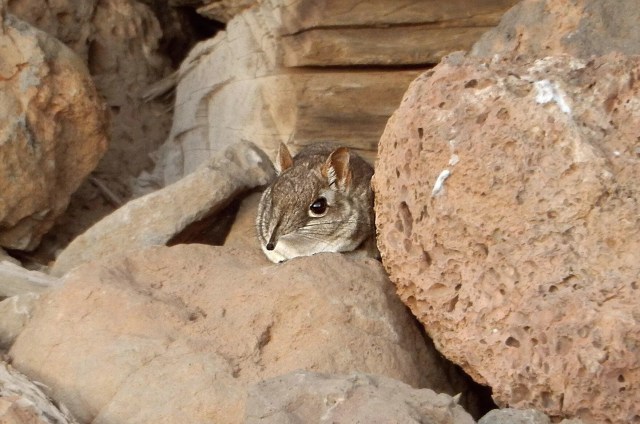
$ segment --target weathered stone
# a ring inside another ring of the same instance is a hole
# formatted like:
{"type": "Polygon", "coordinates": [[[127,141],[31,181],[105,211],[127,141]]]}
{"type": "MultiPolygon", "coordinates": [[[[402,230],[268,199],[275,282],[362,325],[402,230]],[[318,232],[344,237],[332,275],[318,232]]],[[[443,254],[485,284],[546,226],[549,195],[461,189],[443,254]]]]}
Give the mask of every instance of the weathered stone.
{"type": "Polygon", "coordinates": [[[34,254],[43,262],[51,261],[73,239],[130,198],[148,193],[159,187],[154,180],[151,184],[135,178],[142,172],[153,168],[154,159],[150,156],[166,138],[171,124],[168,98],[151,101],[142,97],[147,87],[174,71],[172,60],[178,61],[193,43],[193,31],[184,25],[181,14],[166,3],[131,0],[58,0],[52,1],[20,0],[7,2],[9,12],[57,38],[78,53],[90,70],[98,92],[108,106],[110,146],[90,177],[75,191],[65,212],[42,240],[34,254]]]}
{"type": "Polygon", "coordinates": [[[43,295],[31,319],[9,351],[15,367],[51,388],[54,399],[64,402],[81,421],[98,423],[201,422],[241,422],[248,385],[298,369],[345,374],[359,372],[385,375],[415,386],[453,392],[439,363],[438,353],[427,346],[403,303],[398,299],[380,264],[374,260],[355,260],[339,254],[323,254],[291,260],[283,264],[270,264],[259,250],[243,250],[194,244],[156,247],[82,266],[67,275],[63,286],[43,295]]]}
{"type": "Polygon", "coordinates": [[[171,135],[161,151],[162,162],[157,170],[165,183],[171,183],[190,173],[210,154],[242,140],[251,140],[273,157],[279,143],[288,141],[294,154],[303,146],[319,141],[338,140],[371,161],[381,132],[388,118],[396,107],[406,87],[420,73],[416,71],[387,72],[383,71],[345,72],[341,71],[290,73],[266,69],[264,54],[252,56],[235,57],[240,51],[255,50],[256,46],[240,45],[241,41],[247,43],[255,42],[254,37],[248,38],[250,21],[237,19],[229,24],[228,30],[193,50],[183,66],[176,94],[176,105],[171,135]],[[264,69],[255,69],[254,61],[262,62],[257,66],[264,69]]]}
{"type": "Polygon", "coordinates": [[[224,242],[225,246],[244,248],[261,249],[257,235],[256,220],[258,204],[262,194],[261,192],[257,192],[251,194],[242,200],[232,225],[224,242]]]}
{"type": "Polygon", "coordinates": [[[62,41],[82,57],[88,66],[97,88],[109,107],[111,144],[108,151],[97,169],[98,173],[109,178],[111,189],[124,198],[128,197],[129,180],[152,166],[150,155],[165,139],[170,127],[171,117],[166,111],[166,105],[159,102],[147,102],[142,97],[143,91],[150,85],[172,72],[170,61],[159,53],[163,32],[152,10],[142,2],[134,0],[58,0],[54,2],[43,2],[39,0],[9,1],[8,8],[10,12],[62,41]]]}
{"type": "Polygon", "coordinates": [[[259,3],[259,0],[203,0],[205,4],[197,8],[197,12],[208,18],[222,22],[228,22],[232,17],[249,8],[259,3]]]}
{"type": "Polygon", "coordinates": [[[338,66],[361,65],[413,65],[436,63],[447,53],[458,50],[468,50],[483,33],[494,27],[507,9],[518,2],[513,0],[497,0],[478,2],[459,0],[444,2],[433,0],[420,2],[413,0],[387,0],[372,2],[333,0],[297,2],[280,10],[282,26],[279,32],[282,37],[285,66],[338,66]]]}
{"type": "Polygon", "coordinates": [[[250,143],[243,142],[229,147],[213,156],[196,171],[176,183],[142,197],[132,200],[103,219],[77,238],[59,255],[51,269],[53,275],[62,275],[75,266],[107,255],[138,250],[144,247],[165,244],[190,224],[221,211],[230,201],[243,192],[268,183],[274,175],[273,167],[270,160],[258,149],[250,143]]]}
{"type": "Polygon", "coordinates": [[[249,389],[244,424],[274,424],[330,422],[335,423],[390,423],[475,424],[473,418],[449,395],[436,393],[428,389],[416,389],[402,382],[381,376],[358,374],[346,376],[333,376],[308,372],[296,372],[258,383],[249,389]]]}
{"type": "Polygon", "coordinates": [[[522,54],[540,57],[565,53],[581,58],[587,59],[595,55],[603,55],[613,52],[619,52],[631,55],[640,54],[640,32],[637,27],[640,16],[637,0],[523,0],[506,13],[498,26],[484,34],[471,50],[473,55],[490,57],[495,54],[522,54]]]}
{"type": "Polygon", "coordinates": [[[357,0],[319,0],[315,1],[299,1],[288,4],[280,10],[283,28],[286,34],[296,34],[302,31],[316,28],[331,27],[339,28],[353,26],[372,27],[384,25],[393,26],[403,25],[436,24],[442,27],[461,25],[471,26],[475,24],[484,25],[495,25],[506,10],[518,2],[511,0],[490,0],[482,2],[470,2],[466,0],[454,0],[446,2],[441,2],[437,0],[378,0],[374,2],[361,2],[357,0]]]}
{"type": "Polygon", "coordinates": [[[41,272],[33,270],[28,270],[12,262],[0,260],[0,297],[7,297],[30,292],[41,292],[59,284],[57,279],[41,272]]]}
{"type": "Polygon", "coordinates": [[[4,424],[77,424],[63,405],[55,406],[37,385],[30,381],[24,376],[2,361],[0,367],[0,421],[4,424]]]}
{"type": "MultiPolygon", "coordinates": [[[[510,408],[503,409],[496,409],[492,410],[482,417],[478,422],[478,424],[550,424],[551,420],[543,413],[534,409],[521,410],[510,408]]],[[[580,419],[565,419],[559,422],[561,424],[584,424],[580,419]]]]}
{"type": "Polygon", "coordinates": [[[57,0],[53,2],[44,2],[36,0],[6,0],[7,11],[20,19],[25,21],[63,42],[81,57],[87,63],[89,56],[90,41],[93,34],[92,18],[99,0],[57,0]]]}
{"type": "Polygon", "coordinates": [[[48,35],[7,14],[0,24],[0,111],[3,118],[0,130],[0,245],[8,248],[28,250],[35,247],[44,233],[50,229],[56,219],[67,207],[70,196],[94,167],[106,149],[107,141],[106,116],[104,106],[82,61],[69,49],[48,35]]]}
{"type": "Polygon", "coordinates": [[[503,409],[496,409],[489,412],[478,421],[478,424],[551,424],[550,418],[540,411],[530,409],[526,410],[520,410],[509,408],[503,409]]]}
{"type": "MultiPolygon", "coordinates": [[[[173,71],[170,60],[159,53],[159,44],[163,34],[157,19],[149,7],[139,1],[123,0],[110,0],[99,2],[93,16],[94,31],[92,37],[89,61],[91,73],[101,94],[105,97],[110,109],[112,121],[111,133],[114,144],[106,154],[98,171],[111,177],[120,175],[120,186],[128,187],[132,178],[154,165],[149,153],[154,151],[162,144],[168,133],[171,123],[171,115],[166,111],[167,106],[161,102],[150,102],[142,99],[142,93],[148,86],[164,77],[173,71]]],[[[126,190],[116,185],[122,197],[126,198],[126,190]]]]}
{"type": "Polygon", "coordinates": [[[4,261],[12,263],[16,265],[20,265],[20,261],[19,261],[8,254],[4,249],[0,248],[0,262],[4,262],[4,261]]]}
{"type": "Polygon", "coordinates": [[[445,53],[470,47],[482,32],[498,22],[499,16],[516,0],[493,0],[470,6],[461,0],[450,2],[381,1],[372,2],[323,0],[319,1],[305,0],[291,3],[284,0],[266,0],[234,17],[223,32],[193,49],[177,74],[177,86],[175,116],[171,133],[161,152],[162,161],[157,166],[155,176],[167,184],[191,172],[207,154],[242,140],[251,140],[272,156],[281,141],[291,145],[294,153],[304,146],[319,141],[337,141],[353,149],[369,160],[373,160],[380,135],[388,118],[396,107],[408,85],[421,72],[417,67],[436,63],[445,53]]]}
{"type": "Polygon", "coordinates": [[[7,350],[9,349],[17,337],[26,325],[39,298],[39,294],[31,292],[21,294],[12,296],[0,301],[0,349],[7,350]]]}
{"type": "Polygon", "coordinates": [[[568,57],[552,57],[539,61],[482,60],[453,55],[412,84],[396,114],[391,118],[382,139],[374,178],[379,247],[386,267],[402,298],[424,325],[440,351],[479,382],[491,386],[497,404],[539,409],[552,417],[574,416],[589,422],[633,422],[640,414],[640,357],[635,353],[640,342],[640,308],[638,292],[640,269],[640,146],[637,138],[640,133],[640,59],[612,55],[585,62],[568,57]]]}

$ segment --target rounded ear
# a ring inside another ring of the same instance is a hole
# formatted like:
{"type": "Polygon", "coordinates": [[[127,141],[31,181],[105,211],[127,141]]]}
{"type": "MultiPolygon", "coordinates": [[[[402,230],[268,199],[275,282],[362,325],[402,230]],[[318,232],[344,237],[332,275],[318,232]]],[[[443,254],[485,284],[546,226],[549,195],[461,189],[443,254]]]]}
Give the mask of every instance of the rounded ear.
{"type": "Polygon", "coordinates": [[[293,164],[293,159],[290,152],[285,144],[281,142],[278,150],[276,163],[274,164],[278,175],[290,168],[293,164]]]}
{"type": "Polygon", "coordinates": [[[350,187],[352,178],[352,173],[350,167],[350,153],[347,147],[341,147],[334,150],[327,159],[322,168],[322,174],[327,180],[330,187],[335,190],[343,191],[350,187]]]}

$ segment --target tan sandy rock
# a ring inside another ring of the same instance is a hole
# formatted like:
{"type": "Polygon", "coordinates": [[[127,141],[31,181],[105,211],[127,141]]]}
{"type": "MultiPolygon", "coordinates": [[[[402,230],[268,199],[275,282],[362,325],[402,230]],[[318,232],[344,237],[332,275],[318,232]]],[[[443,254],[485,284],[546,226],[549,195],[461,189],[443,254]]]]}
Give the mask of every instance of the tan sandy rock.
{"type": "Polygon", "coordinates": [[[0,362],[0,422],[4,424],[77,424],[64,405],[54,405],[41,388],[4,362],[0,362]]]}
{"type": "Polygon", "coordinates": [[[57,279],[48,275],[43,272],[35,270],[28,270],[17,264],[12,262],[0,259],[0,297],[8,297],[20,294],[33,292],[38,293],[59,284],[57,279]]]}
{"type": "Polygon", "coordinates": [[[414,82],[384,132],[374,178],[379,247],[386,267],[402,298],[427,329],[439,350],[481,383],[490,385],[497,404],[538,409],[553,417],[578,417],[588,423],[631,422],[640,415],[640,358],[635,347],[640,345],[640,307],[638,293],[640,269],[640,147],[637,136],[640,132],[640,59],[612,55],[585,62],[565,56],[533,61],[485,60],[453,55],[414,82]]]}
{"type": "Polygon", "coordinates": [[[22,0],[5,1],[8,12],[63,42],[81,57],[86,63],[89,56],[90,41],[93,34],[92,18],[99,2],[98,0],[58,0],[54,1],[22,0]]]}
{"type": "Polygon", "coordinates": [[[408,311],[396,295],[379,262],[372,260],[357,260],[338,254],[323,254],[291,260],[283,264],[271,264],[260,251],[192,244],[153,248],[84,265],[67,275],[63,286],[42,296],[32,318],[9,351],[16,368],[50,387],[54,399],[64,402],[81,421],[99,423],[241,422],[248,385],[296,370],[346,374],[360,372],[384,375],[417,387],[427,387],[452,393],[436,352],[428,348],[408,311]]]}
{"type": "Polygon", "coordinates": [[[64,42],[84,59],[99,91],[109,108],[111,144],[109,150],[97,169],[98,175],[109,180],[111,189],[125,199],[128,195],[129,180],[152,166],[150,155],[164,140],[170,127],[171,117],[166,111],[166,105],[160,102],[146,102],[142,95],[147,87],[172,72],[170,60],[160,53],[160,41],[163,36],[163,30],[150,7],[137,0],[58,0],[54,2],[43,2],[38,0],[9,1],[8,10],[13,14],[64,42]]]}
{"type": "Polygon", "coordinates": [[[586,59],[594,55],[603,55],[613,52],[619,52],[631,55],[640,53],[640,32],[637,27],[640,16],[640,9],[636,0],[523,0],[506,13],[497,27],[485,33],[473,47],[471,54],[481,56],[491,56],[495,54],[523,54],[538,57],[564,53],[586,59]]]}
{"type": "Polygon", "coordinates": [[[7,253],[4,249],[0,248],[0,261],[4,262],[4,261],[12,263],[16,265],[20,265],[20,261],[14,258],[7,253]]]}
{"type": "Polygon", "coordinates": [[[250,143],[243,142],[230,147],[214,155],[194,172],[181,180],[160,190],[130,201],[98,222],[85,232],[76,238],[62,251],[51,268],[52,275],[62,275],[80,264],[109,255],[138,250],[145,247],[155,245],[164,245],[192,223],[217,214],[235,198],[241,194],[256,187],[266,185],[274,176],[273,165],[263,152],[250,143]]]}
{"type": "Polygon", "coordinates": [[[521,410],[509,408],[503,409],[496,409],[489,412],[479,420],[478,424],[551,424],[550,418],[540,411],[531,409],[521,410]]]}
{"type": "Polygon", "coordinates": [[[25,250],[33,249],[67,206],[71,195],[96,165],[107,147],[107,121],[104,106],[82,61],[69,49],[48,35],[7,14],[0,24],[0,111],[3,118],[0,129],[0,247],[25,250]]]}
{"type": "Polygon", "coordinates": [[[0,349],[7,350],[25,326],[35,305],[40,293],[60,285],[60,280],[37,270],[28,270],[17,264],[0,258],[0,304],[0,349]]]}
{"type": "Polygon", "coordinates": [[[7,351],[24,328],[29,320],[40,296],[37,292],[27,292],[5,298],[0,302],[0,349],[7,351]]]}
{"type": "MultiPolygon", "coordinates": [[[[173,72],[170,60],[159,52],[163,31],[154,13],[144,2],[128,0],[110,0],[98,2],[92,21],[94,27],[89,59],[90,70],[98,88],[109,106],[112,120],[111,133],[114,145],[107,153],[98,170],[102,176],[112,179],[120,176],[120,184],[128,187],[131,179],[154,165],[149,153],[155,151],[164,141],[171,125],[171,114],[167,112],[167,105],[161,102],[150,102],[142,98],[145,88],[173,72]]],[[[122,196],[128,194],[123,189],[122,196]]]]}
{"type": "Polygon", "coordinates": [[[296,2],[280,9],[282,26],[279,32],[282,37],[285,66],[305,66],[397,65],[417,65],[437,62],[447,53],[458,50],[468,50],[482,34],[496,25],[504,13],[518,1],[511,0],[492,0],[480,2],[471,2],[467,0],[440,1],[390,0],[367,2],[356,0],[317,0],[296,2]]]}
{"type": "Polygon", "coordinates": [[[388,1],[369,2],[328,0],[288,2],[284,0],[265,0],[235,16],[215,38],[202,42],[193,49],[178,70],[174,121],[170,134],[160,153],[162,159],[153,174],[163,182],[170,183],[193,171],[206,155],[242,140],[252,141],[272,156],[280,142],[288,143],[294,152],[307,145],[319,141],[336,140],[356,150],[370,161],[374,159],[378,141],[388,118],[396,108],[408,84],[423,70],[451,51],[470,48],[482,33],[497,23],[502,13],[514,4],[516,0],[492,0],[471,5],[465,1],[444,2],[388,1]]]}
{"type": "MultiPolygon", "coordinates": [[[[504,409],[494,409],[482,417],[478,422],[478,424],[551,424],[551,420],[542,412],[530,409],[521,410],[510,408],[506,408],[504,409]]],[[[559,422],[561,424],[584,424],[580,419],[565,419],[559,422]]]]}
{"type": "Polygon", "coordinates": [[[242,200],[232,225],[223,245],[234,247],[260,249],[260,244],[257,236],[256,223],[257,209],[262,192],[252,193],[242,200]]]}
{"type": "Polygon", "coordinates": [[[347,376],[338,376],[299,371],[260,382],[249,389],[244,424],[320,423],[321,422],[382,424],[386,423],[475,424],[473,418],[449,395],[436,393],[428,389],[416,389],[404,383],[386,377],[363,374],[355,374],[347,376]]]}
{"type": "Polygon", "coordinates": [[[196,9],[198,13],[210,19],[226,23],[234,16],[247,9],[255,5],[259,4],[259,0],[202,0],[203,4],[196,9]]]}
{"type": "Polygon", "coordinates": [[[157,2],[158,8],[153,10],[155,3],[135,0],[58,0],[54,1],[21,0],[8,2],[8,11],[57,38],[78,53],[89,69],[98,91],[108,106],[110,143],[108,150],[91,175],[75,192],[66,211],[43,239],[35,254],[41,262],[51,261],[69,242],[131,197],[152,191],[160,186],[134,180],[140,173],[153,167],[153,160],[150,155],[166,139],[171,123],[170,102],[162,99],[153,101],[143,98],[143,94],[149,86],[173,71],[173,64],[167,55],[186,53],[193,33],[180,22],[178,13],[163,2],[157,2]],[[173,51],[167,52],[169,44],[173,51]]]}

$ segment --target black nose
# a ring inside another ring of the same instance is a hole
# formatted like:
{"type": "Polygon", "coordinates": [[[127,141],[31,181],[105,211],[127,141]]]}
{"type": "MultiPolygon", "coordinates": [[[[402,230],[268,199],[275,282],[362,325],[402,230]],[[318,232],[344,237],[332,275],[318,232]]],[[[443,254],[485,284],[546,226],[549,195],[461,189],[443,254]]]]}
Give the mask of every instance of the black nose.
{"type": "Polygon", "coordinates": [[[268,244],[267,242],[266,249],[270,251],[274,250],[275,246],[274,243],[270,242],[268,244]]]}

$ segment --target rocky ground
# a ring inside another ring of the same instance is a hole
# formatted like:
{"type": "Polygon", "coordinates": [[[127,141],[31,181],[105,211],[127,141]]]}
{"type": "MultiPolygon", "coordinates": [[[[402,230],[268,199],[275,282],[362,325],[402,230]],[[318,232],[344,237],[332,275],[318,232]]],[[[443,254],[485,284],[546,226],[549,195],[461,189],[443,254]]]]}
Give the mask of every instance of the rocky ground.
{"type": "Polygon", "coordinates": [[[196,0],[21,1],[0,1],[0,108],[5,109],[0,150],[0,421],[10,423],[453,423],[640,423],[640,309],[637,292],[640,281],[640,35],[636,28],[640,12],[633,0],[372,1],[196,0]],[[376,224],[382,261],[328,252],[273,265],[260,252],[253,226],[260,189],[275,176],[270,158],[281,141],[294,150],[327,138],[340,141],[375,164],[376,224]]]}

